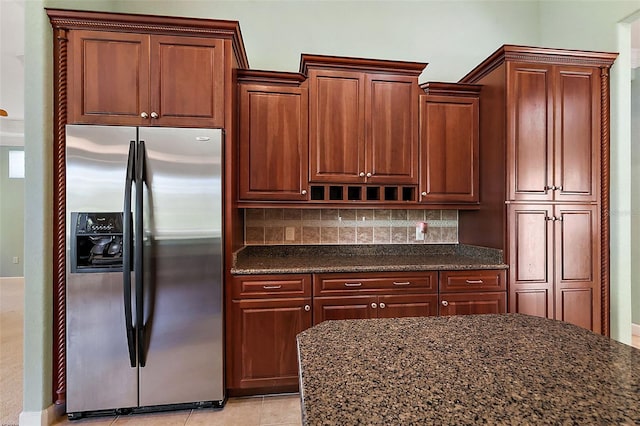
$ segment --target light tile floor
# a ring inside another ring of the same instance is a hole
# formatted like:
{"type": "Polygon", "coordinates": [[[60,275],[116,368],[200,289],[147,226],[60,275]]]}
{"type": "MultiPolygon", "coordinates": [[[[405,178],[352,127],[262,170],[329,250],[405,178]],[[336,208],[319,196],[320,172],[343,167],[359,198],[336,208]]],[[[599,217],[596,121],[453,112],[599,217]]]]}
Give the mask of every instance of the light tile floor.
{"type": "MultiPolygon", "coordinates": [[[[298,394],[242,398],[230,398],[223,410],[204,409],[200,410],[188,410],[177,412],[83,419],[71,422],[64,417],[59,419],[56,425],[94,425],[171,426],[175,425],[204,426],[231,425],[235,426],[280,425],[299,425],[301,421],[300,401],[298,394]]],[[[22,409],[23,322],[24,285],[22,279],[12,280],[3,279],[0,284],[0,420],[2,425],[17,425],[19,415],[22,409]]],[[[640,336],[633,336],[632,345],[640,349],[640,336]]]]}
{"type": "Polygon", "coordinates": [[[228,400],[224,408],[220,410],[208,409],[194,410],[138,415],[81,419],[72,422],[63,417],[55,425],[79,425],[105,426],[109,425],[152,426],[176,426],[180,425],[193,426],[217,426],[221,425],[246,426],[256,426],[269,425],[273,426],[300,425],[301,421],[300,399],[298,394],[289,394],[261,397],[233,398],[228,400]]]}

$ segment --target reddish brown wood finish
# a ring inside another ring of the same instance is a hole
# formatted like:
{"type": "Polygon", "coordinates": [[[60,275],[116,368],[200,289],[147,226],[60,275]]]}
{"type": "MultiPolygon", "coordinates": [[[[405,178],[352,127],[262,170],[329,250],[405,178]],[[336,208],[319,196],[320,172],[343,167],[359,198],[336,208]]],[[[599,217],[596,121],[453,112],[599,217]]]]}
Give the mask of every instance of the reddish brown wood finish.
{"type": "Polygon", "coordinates": [[[363,166],[364,173],[372,173],[365,181],[372,184],[416,184],[418,177],[418,115],[416,78],[404,76],[371,74],[365,74],[365,162],[363,166]]]}
{"type": "Polygon", "coordinates": [[[460,94],[456,95],[457,84],[430,83],[422,86],[428,94],[420,97],[420,169],[420,202],[463,203],[477,203],[479,199],[479,102],[480,86],[460,85],[460,94]]]}
{"type": "Polygon", "coordinates": [[[509,262],[510,266],[509,273],[509,312],[522,313],[550,318],[554,318],[553,263],[553,252],[554,246],[552,225],[548,219],[553,217],[553,207],[545,204],[537,205],[513,204],[509,206],[509,262]]]}
{"type": "Polygon", "coordinates": [[[419,295],[394,295],[378,296],[377,318],[395,318],[404,317],[427,316],[436,316],[438,312],[438,298],[436,294],[423,294],[419,295]]]}
{"type": "Polygon", "coordinates": [[[509,109],[508,146],[507,162],[510,166],[510,199],[525,201],[572,201],[587,202],[598,201],[598,185],[600,149],[600,133],[599,68],[523,63],[508,63],[509,81],[508,94],[514,101],[509,109]]]}
{"type": "Polygon", "coordinates": [[[491,314],[506,313],[506,292],[478,292],[476,293],[458,293],[440,294],[439,316],[454,315],[491,314]]]}
{"type": "Polygon", "coordinates": [[[437,314],[437,272],[430,271],[426,272],[414,272],[348,273],[318,274],[313,275],[313,283],[314,325],[326,320],[344,319],[383,318],[414,316],[428,316],[437,314]]]}
{"type": "Polygon", "coordinates": [[[269,73],[265,76],[257,72],[239,71],[240,120],[239,137],[239,200],[303,201],[308,199],[308,127],[307,122],[308,112],[307,85],[300,86],[299,74],[269,73]],[[287,77],[292,77],[288,84],[283,84],[287,77]],[[271,83],[267,77],[274,78],[271,83]]]}
{"type": "Polygon", "coordinates": [[[466,315],[473,314],[506,313],[507,309],[506,304],[507,296],[506,270],[460,270],[458,271],[443,271],[439,273],[439,315],[466,315]]]}
{"type": "Polygon", "coordinates": [[[233,390],[266,388],[281,389],[297,385],[298,374],[297,363],[296,335],[312,325],[311,296],[311,277],[307,275],[270,275],[266,276],[235,276],[230,288],[231,298],[228,315],[233,319],[228,325],[227,344],[229,356],[226,363],[230,368],[227,378],[227,386],[233,390]]]}
{"type": "Polygon", "coordinates": [[[510,272],[510,312],[524,313],[567,321],[601,334],[600,235],[598,209],[597,205],[534,205],[512,204],[509,208],[510,228],[512,232],[510,251],[512,258],[510,272]]]}
{"type": "MultiPolygon", "coordinates": [[[[57,404],[64,404],[66,391],[65,376],[66,349],[65,344],[65,274],[66,268],[64,259],[65,247],[65,125],[71,122],[68,111],[74,102],[73,85],[70,77],[74,65],[71,59],[73,54],[68,47],[68,41],[76,31],[105,31],[116,33],[191,36],[224,40],[224,95],[225,161],[225,197],[224,234],[231,237],[225,239],[225,269],[228,280],[231,263],[231,255],[242,243],[242,217],[234,207],[236,188],[232,183],[235,172],[234,149],[236,136],[234,123],[236,111],[232,68],[249,68],[238,23],[234,21],[227,21],[185,18],[47,9],[54,32],[54,100],[54,118],[55,122],[53,166],[54,174],[54,193],[53,206],[55,213],[53,223],[53,295],[55,302],[53,308],[54,325],[53,336],[53,401],[57,404]]],[[[115,87],[114,91],[119,92],[120,87],[115,87]]]]}
{"type": "Polygon", "coordinates": [[[439,291],[442,293],[459,292],[493,291],[507,291],[506,270],[461,270],[459,271],[443,271],[439,273],[439,291]]]}
{"type": "Polygon", "coordinates": [[[202,127],[224,127],[224,40],[204,38],[79,30],[70,33],[71,67],[69,78],[71,90],[69,122],[75,123],[121,125],[202,127]]]}
{"type": "Polygon", "coordinates": [[[320,183],[358,183],[417,184],[418,163],[417,98],[418,94],[417,77],[426,64],[310,55],[302,55],[300,71],[309,76],[309,121],[310,181],[320,183]]]}
{"type": "MultiPolygon", "coordinates": [[[[485,230],[473,229],[473,220],[496,224],[489,213],[503,211],[505,200],[517,200],[509,208],[510,214],[504,231],[506,260],[510,265],[510,311],[564,319],[603,334],[609,335],[609,91],[608,71],[618,54],[504,45],[460,81],[483,84],[481,127],[483,141],[495,141],[495,147],[506,144],[508,174],[505,197],[500,200],[501,189],[481,186],[480,195],[483,205],[479,212],[460,212],[460,242],[483,245],[492,238],[483,235],[485,230]],[[556,230],[554,239],[540,235],[542,209],[558,218],[560,208],[569,207],[560,203],[584,203],[569,206],[582,212],[567,217],[567,228],[574,227],[565,237],[578,240],[565,244],[560,253],[568,259],[548,258],[554,250],[558,254],[558,233],[565,221],[552,221],[556,230]],[[543,256],[517,250],[522,245],[542,246],[541,242],[523,239],[521,231],[514,227],[530,228],[546,241],[543,256]],[[588,268],[581,259],[590,259],[595,281],[579,279],[566,291],[558,269],[584,276],[588,268]],[[498,105],[504,101],[503,108],[487,108],[487,100],[498,105]],[[549,204],[534,206],[529,202],[541,202],[549,204]],[[585,226],[587,216],[595,222],[585,226]],[[548,243],[557,244],[551,248],[547,247],[548,243]],[[485,130],[492,126],[498,130],[485,130]]],[[[490,169],[488,158],[483,148],[481,155],[481,170],[490,169]]]]}
{"type": "Polygon", "coordinates": [[[150,105],[151,125],[182,127],[224,127],[225,98],[224,93],[224,41],[219,39],[171,36],[152,36],[150,45],[151,71],[151,101],[150,105]],[[158,113],[158,118],[153,118],[152,112],[158,113]]]}
{"type": "Polygon", "coordinates": [[[309,143],[310,182],[362,183],[364,178],[358,175],[364,172],[365,164],[365,99],[363,74],[359,72],[326,70],[310,70],[309,75],[309,143]]]}
{"type": "Polygon", "coordinates": [[[298,380],[296,335],[311,326],[312,310],[305,310],[305,306],[310,306],[311,298],[282,298],[284,299],[252,300],[247,299],[234,301],[232,306],[234,319],[232,345],[235,369],[227,385],[234,389],[296,385],[298,380]]]}
{"type": "Polygon", "coordinates": [[[149,119],[144,119],[139,115],[143,112],[150,113],[149,36],[144,34],[116,33],[101,31],[87,31],[79,30],[70,32],[69,41],[69,123],[140,125],[149,125],[149,119]]]}
{"type": "Polygon", "coordinates": [[[396,272],[342,273],[313,274],[313,296],[325,296],[352,295],[355,290],[359,294],[377,294],[381,293],[400,294],[409,292],[418,293],[437,293],[437,272],[433,271],[423,272],[396,272]]]}

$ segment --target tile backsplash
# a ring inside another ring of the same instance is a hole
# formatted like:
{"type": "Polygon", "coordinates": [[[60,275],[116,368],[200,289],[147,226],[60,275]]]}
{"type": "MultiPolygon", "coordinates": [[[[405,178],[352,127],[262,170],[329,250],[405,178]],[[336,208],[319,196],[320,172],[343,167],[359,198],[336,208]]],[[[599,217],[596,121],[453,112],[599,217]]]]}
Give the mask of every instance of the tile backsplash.
{"type": "Polygon", "coordinates": [[[288,208],[284,209],[245,209],[245,245],[281,245],[285,244],[298,245],[352,244],[429,244],[458,243],[458,210],[370,209],[303,209],[288,208]],[[427,228],[422,240],[416,238],[416,227],[421,223],[427,223],[427,228]]]}

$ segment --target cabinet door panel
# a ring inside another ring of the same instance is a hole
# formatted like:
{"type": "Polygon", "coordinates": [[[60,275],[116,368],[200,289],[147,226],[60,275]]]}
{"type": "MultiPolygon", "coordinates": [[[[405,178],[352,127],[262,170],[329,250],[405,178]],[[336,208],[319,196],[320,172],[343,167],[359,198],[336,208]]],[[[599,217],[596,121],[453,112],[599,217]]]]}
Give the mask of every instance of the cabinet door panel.
{"type": "Polygon", "coordinates": [[[544,288],[540,289],[532,289],[522,288],[519,286],[515,285],[511,286],[510,301],[511,308],[508,310],[513,313],[518,313],[542,317],[545,318],[553,318],[553,313],[549,311],[549,307],[552,306],[552,294],[549,290],[544,288]]]}
{"type": "Polygon", "coordinates": [[[240,198],[247,200],[306,200],[308,197],[301,192],[308,187],[307,93],[305,88],[274,87],[253,85],[240,85],[240,168],[240,198]]]}
{"type": "Polygon", "coordinates": [[[596,201],[599,188],[600,118],[600,101],[599,72],[597,68],[587,67],[557,67],[556,75],[555,142],[555,185],[562,187],[555,192],[555,199],[562,201],[596,201]]]}
{"type": "Polygon", "coordinates": [[[559,299],[557,302],[558,306],[558,315],[556,319],[568,322],[596,332],[600,332],[599,321],[593,320],[600,315],[595,315],[594,308],[597,309],[599,305],[594,307],[594,295],[591,288],[578,288],[576,289],[560,289],[556,294],[559,299]]]}
{"type": "MultiPolygon", "coordinates": [[[[538,312],[542,312],[538,305],[541,294],[553,293],[553,230],[548,219],[552,217],[552,207],[547,205],[522,205],[510,204],[509,209],[508,223],[509,241],[509,264],[510,312],[516,313],[523,308],[528,311],[532,309],[538,312]],[[536,298],[532,303],[531,298],[536,298]]],[[[548,305],[545,310],[553,317],[553,298],[549,297],[546,301],[548,305]]]]}
{"type": "Polygon", "coordinates": [[[147,124],[148,120],[143,119],[139,116],[143,112],[149,113],[149,64],[148,60],[149,44],[149,36],[140,34],[101,32],[103,31],[78,31],[69,32],[69,53],[69,123],[137,125],[147,124]]]}
{"type": "Polygon", "coordinates": [[[507,131],[508,142],[507,159],[509,166],[509,199],[514,200],[551,200],[554,193],[545,188],[553,182],[552,158],[553,130],[553,96],[550,97],[552,81],[551,66],[534,64],[521,64],[513,63],[509,65],[508,97],[509,101],[507,108],[509,112],[507,131]]]}
{"type": "Polygon", "coordinates": [[[506,313],[506,292],[487,292],[485,293],[466,293],[444,294],[440,295],[439,313],[441,316],[450,315],[490,314],[506,313]]]}
{"type": "Polygon", "coordinates": [[[593,205],[560,205],[555,207],[555,216],[562,219],[555,222],[556,242],[555,277],[556,319],[564,320],[582,326],[595,332],[600,332],[601,326],[600,314],[601,294],[600,265],[600,234],[598,208],[593,205]]]}
{"type": "Polygon", "coordinates": [[[314,316],[314,325],[326,320],[359,319],[376,318],[376,312],[370,305],[377,302],[377,297],[373,296],[347,296],[345,297],[314,297],[313,306],[314,316]]]}
{"type": "Polygon", "coordinates": [[[478,291],[506,291],[506,270],[462,270],[460,271],[444,271],[440,272],[439,285],[439,289],[441,293],[478,291]]]}
{"type": "Polygon", "coordinates": [[[151,80],[154,85],[151,91],[151,112],[156,112],[160,117],[151,120],[151,125],[205,127],[224,127],[224,40],[171,36],[151,36],[151,80]]]}
{"type": "Polygon", "coordinates": [[[438,311],[438,296],[434,294],[432,295],[390,295],[378,297],[378,303],[377,314],[378,318],[393,318],[406,317],[429,316],[436,316],[438,311]]]}
{"type": "Polygon", "coordinates": [[[358,174],[364,171],[364,73],[321,70],[311,70],[309,73],[310,93],[309,113],[310,181],[317,182],[363,183],[363,179],[358,174]]]}
{"type": "Polygon", "coordinates": [[[418,155],[417,136],[417,89],[415,78],[397,76],[366,74],[366,107],[365,120],[366,124],[365,149],[367,157],[365,171],[373,175],[366,180],[371,183],[394,183],[417,184],[418,155]]]}
{"type": "Polygon", "coordinates": [[[265,387],[297,384],[298,377],[296,335],[311,326],[311,312],[303,308],[311,302],[310,298],[289,298],[291,299],[233,300],[233,355],[234,373],[230,387],[239,388],[265,387]]]}
{"type": "Polygon", "coordinates": [[[478,130],[478,100],[474,98],[434,96],[423,96],[420,111],[420,135],[421,153],[420,192],[427,194],[420,197],[422,202],[478,202],[479,171],[478,166],[479,139],[478,130]]]}

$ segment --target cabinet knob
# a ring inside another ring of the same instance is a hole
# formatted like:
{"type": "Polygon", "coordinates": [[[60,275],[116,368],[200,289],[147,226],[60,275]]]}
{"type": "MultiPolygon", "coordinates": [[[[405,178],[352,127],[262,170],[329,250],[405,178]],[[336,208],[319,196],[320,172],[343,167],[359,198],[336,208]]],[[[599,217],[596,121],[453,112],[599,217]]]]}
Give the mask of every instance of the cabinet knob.
{"type": "Polygon", "coordinates": [[[310,305],[305,305],[304,308],[304,310],[308,312],[308,310],[309,312],[311,308],[310,305]]]}
{"type": "Polygon", "coordinates": [[[143,111],[140,115],[141,118],[146,119],[149,117],[148,113],[147,113],[143,111]]]}
{"type": "Polygon", "coordinates": [[[307,190],[303,189],[301,192],[302,195],[306,195],[307,194],[307,190]]]}
{"type": "Polygon", "coordinates": [[[361,177],[365,177],[365,173],[364,172],[360,172],[359,175],[361,177]]]}
{"type": "Polygon", "coordinates": [[[159,117],[158,113],[154,112],[152,112],[151,115],[150,115],[152,119],[157,119],[159,117]]]}
{"type": "Polygon", "coordinates": [[[371,174],[370,172],[366,174],[366,177],[370,178],[371,176],[372,178],[372,172],[371,174]]]}
{"type": "Polygon", "coordinates": [[[375,303],[371,303],[371,307],[374,309],[377,308],[377,304],[374,302],[375,303]]]}
{"type": "Polygon", "coordinates": [[[447,302],[449,301],[444,300],[441,302],[442,306],[447,307],[449,303],[447,302]]]}
{"type": "Polygon", "coordinates": [[[563,189],[563,186],[561,185],[559,186],[557,186],[556,189],[560,191],[564,190],[563,189]]]}
{"type": "Polygon", "coordinates": [[[427,196],[427,192],[425,191],[420,194],[424,197],[425,196],[427,196]]]}
{"type": "Polygon", "coordinates": [[[386,304],[382,302],[379,304],[379,306],[382,310],[383,309],[386,307],[386,304]]]}

